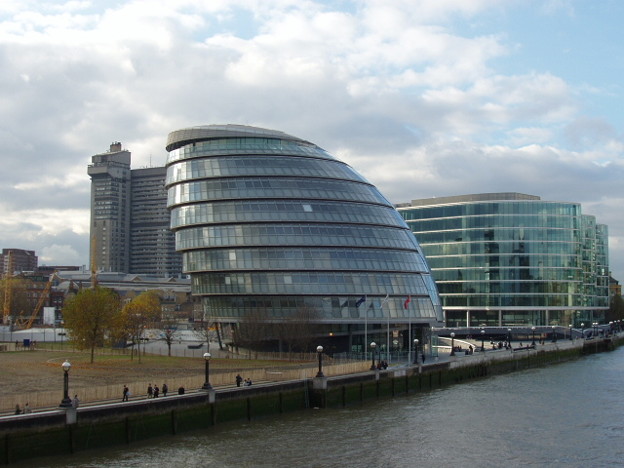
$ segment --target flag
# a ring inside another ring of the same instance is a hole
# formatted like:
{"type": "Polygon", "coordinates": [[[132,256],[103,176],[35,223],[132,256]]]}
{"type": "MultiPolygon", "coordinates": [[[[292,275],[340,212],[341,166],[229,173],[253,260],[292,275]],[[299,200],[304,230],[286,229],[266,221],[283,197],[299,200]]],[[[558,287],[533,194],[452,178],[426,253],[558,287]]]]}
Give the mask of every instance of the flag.
{"type": "Polygon", "coordinates": [[[356,301],[355,306],[358,307],[364,303],[365,301],[366,303],[366,294],[356,301]]]}
{"type": "Polygon", "coordinates": [[[408,296],[405,301],[404,304],[404,309],[408,309],[409,304],[411,301],[411,296],[408,296]]]}
{"type": "Polygon", "coordinates": [[[386,304],[384,303],[387,303],[389,299],[389,295],[387,294],[385,298],[383,299],[381,303],[381,307],[384,307],[382,306],[386,304]]]}

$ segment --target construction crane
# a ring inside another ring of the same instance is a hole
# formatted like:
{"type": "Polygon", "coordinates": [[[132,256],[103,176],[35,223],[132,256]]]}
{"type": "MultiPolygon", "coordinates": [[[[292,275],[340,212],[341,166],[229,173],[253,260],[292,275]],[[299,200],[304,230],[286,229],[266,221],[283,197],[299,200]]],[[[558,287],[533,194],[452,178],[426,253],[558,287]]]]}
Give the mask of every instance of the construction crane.
{"type": "Polygon", "coordinates": [[[11,310],[12,280],[11,282],[13,271],[13,264],[12,253],[9,249],[8,255],[6,273],[4,277],[5,284],[4,284],[3,319],[3,324],[8,325],[10,324],[11,310]]]}
{"type": "Polygon", "coordinates": [[[91,288],[95,290],[98,286],[97,271],[97,241],[94,233],[91,238],[91,279],[91,288]]]}
{"type": "Polygon", "coordinates": [[[23,328],[26,329],[30,329],[32,326],[43,305],[44,301],[48,298],[53,282],[57,278],[57,274],[55,271],[50,277],[50,278],[43,290],[35,307],[30,317],[26,323],[23,328]]]}

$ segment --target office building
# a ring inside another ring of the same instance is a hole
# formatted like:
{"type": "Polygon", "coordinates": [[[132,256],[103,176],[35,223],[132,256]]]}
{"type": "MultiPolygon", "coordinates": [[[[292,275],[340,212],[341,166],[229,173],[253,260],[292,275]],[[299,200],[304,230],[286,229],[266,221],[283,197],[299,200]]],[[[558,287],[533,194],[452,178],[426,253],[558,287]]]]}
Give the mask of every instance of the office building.
{"type": "Polygon", "coordinates": [[[94,155],[87,171],[92,180],[91,194],[91,242],[90,261],[92,266],[99,271],[139,274],[162,277],[175,277],[181,274],[181,256],[175,250],[174,236],[169,227],[169,215],[166,205],[166,191],[164,187],[166,168],[160,167],[131,170],[131,153],[118,142],[113,142],[108,152],[94,155]]]}
{"type": "Polygon", "coordinates": [[[18,272],[32,272],[36,270],[38,265],[38,258],[34,251],[14,248],[3,248],[0,257],[0,271],[2,272],[2,276],[11,275],[18,272]]]}
{"type": "Polygon", "coordinates": [[[371,340],[408,350],[414,336],[426,337],[431,326],[441,324],[442,317],[438,293],[417,241],[395,208],[374,187],[352,168],[314,144],[282,132],[240,125],[211,125],[183,129],[169,133],[167,172],[168,205],[171,210],[171,226],[176,235],[176,249],[183,253],[183,271],[190,274],[193,293],[201,297],[205,315],[220,324],[283,323],[306,321],[317,331],[316,344],[322,339],[333,350],[363,351],[371,340]]]}
{"type": "Polygon", "coordinates": [[[487,193],[481,194],[423,199],[397,205],[397,209],[417,237],[429,263],[441,296],[447,326],[549,326],[580,327],[603,319],[609,304],[608,227],[597,223],[594,216],[583,214],[579,203],[543,201],[537,196],[514,193],[487,193]]]}

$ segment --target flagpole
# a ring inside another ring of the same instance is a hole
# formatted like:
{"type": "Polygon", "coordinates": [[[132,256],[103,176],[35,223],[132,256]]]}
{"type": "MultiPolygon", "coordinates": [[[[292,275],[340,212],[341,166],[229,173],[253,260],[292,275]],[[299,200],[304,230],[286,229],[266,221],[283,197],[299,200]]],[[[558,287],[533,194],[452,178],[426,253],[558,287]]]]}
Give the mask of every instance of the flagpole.
{"type": "Polygon", "coordinates": [[[408,352],[407,359],[409,365],[411,354],[411,344],[412,340],[411,327],[411,317],[409,317],[408,328],[408,352]]]}
{"type": "MultiPolygon", "coordinates": [[[[389,345],[390,341],[390,332],[389,328],[390,322],[390,316],[389,311],[388,309],[387,322],[387,334],[386,355],[386,359],[390,360],[390,349],[389,345]]],[[[383,312],[383,308],[386,303],[389,299],[389,294],[386,294],[386,296],[381,302],[380,308],[382,309],[382,314],[383,312]]]]}
{"type": "Polygon", "coordinates": [[[387,357],[389,360],[390,356],[389,352],[390,348],[389,346],[390,340],[390,315],[389,310],[388,308],[387,315],[387,344],[386,351],[387,357]]]}
{"type": "Polygon", "coordinates": [[[368,307],[366,307],[365,312],[365,327],[364,346],[364,360],[368,360],[367,353],[368,340],[367,335],[367,327],[368,311],[368,307]]]}

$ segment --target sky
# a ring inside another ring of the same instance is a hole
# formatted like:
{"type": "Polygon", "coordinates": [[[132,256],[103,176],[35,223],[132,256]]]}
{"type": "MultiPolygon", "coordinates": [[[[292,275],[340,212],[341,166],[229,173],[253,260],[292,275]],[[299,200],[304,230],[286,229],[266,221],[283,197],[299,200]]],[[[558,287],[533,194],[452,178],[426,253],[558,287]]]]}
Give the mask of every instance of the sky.
{"type": "Polygon", "coordinates": [[[543,200],[581,203],[583,211],[609,227],[610,267],[615,278],[624,282],[623,151],[624,2],[617,0],[332,0],[177,0],[81,1],[1,0],[0,11],[0,247],[36,250],[40,265],[88,265],[90,181],[86,171],[92,155],[107,151],[113,140],[132,152],[133,168],[165,165],[167,133],[188,126],[216,124],[244,124],[279,130],[317,144],[361,173],[394,204],[422,198],[490,192],[517,192],[540,196],[543,200]]]}

